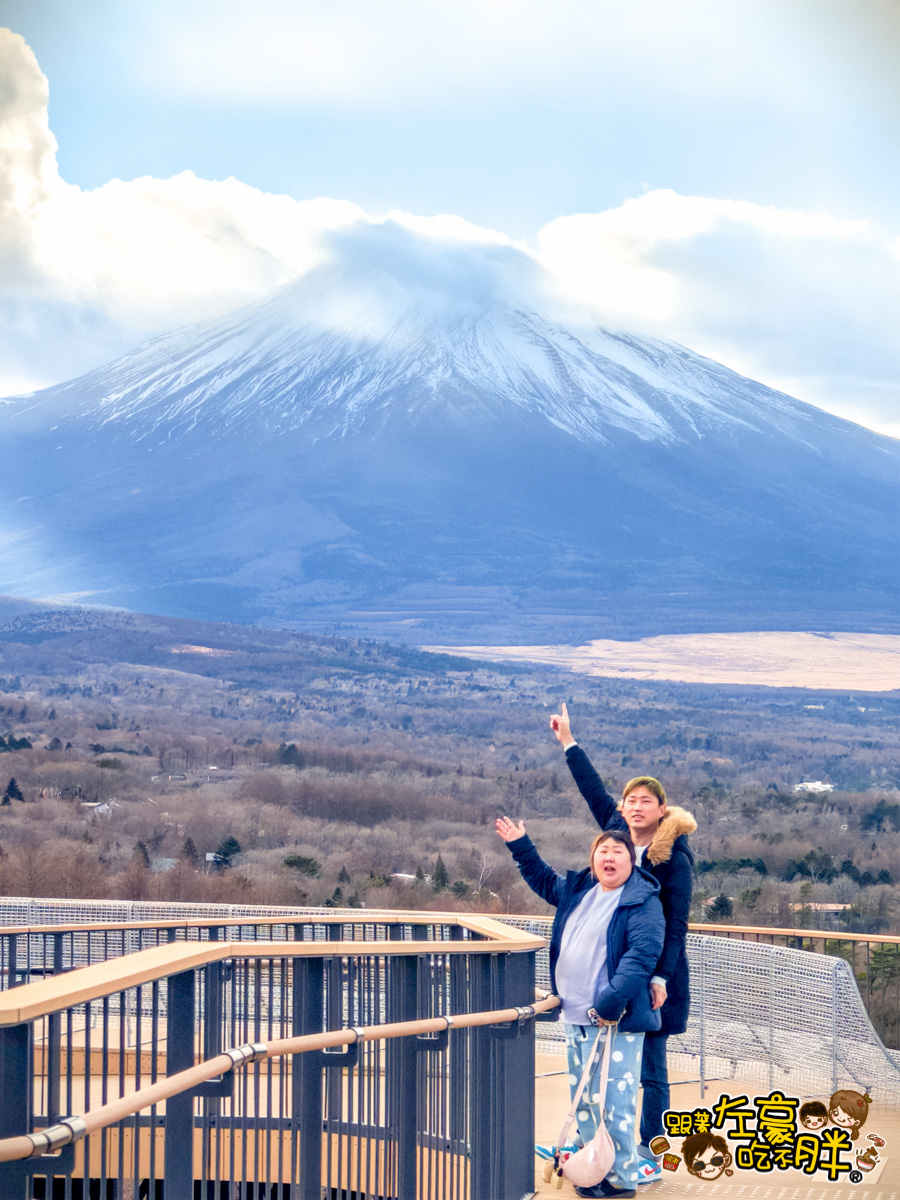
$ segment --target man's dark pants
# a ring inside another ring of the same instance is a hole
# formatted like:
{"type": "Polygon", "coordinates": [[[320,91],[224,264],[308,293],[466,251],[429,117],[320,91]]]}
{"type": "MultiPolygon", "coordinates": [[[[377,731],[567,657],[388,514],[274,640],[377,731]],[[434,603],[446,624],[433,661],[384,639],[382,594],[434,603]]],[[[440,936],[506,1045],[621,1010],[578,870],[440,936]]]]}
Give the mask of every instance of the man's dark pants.
{"type": "Polygon", "coordinates": [[[667,1033],[646,1033],[644,1039],[644,1047],[641,1068],[642,1101],[639,1142],[647,1147],[652,1138],[665,1133],[662,1118],[663,1114],[669,1107],[670,1098],[667,1067],[667,1033]]]}

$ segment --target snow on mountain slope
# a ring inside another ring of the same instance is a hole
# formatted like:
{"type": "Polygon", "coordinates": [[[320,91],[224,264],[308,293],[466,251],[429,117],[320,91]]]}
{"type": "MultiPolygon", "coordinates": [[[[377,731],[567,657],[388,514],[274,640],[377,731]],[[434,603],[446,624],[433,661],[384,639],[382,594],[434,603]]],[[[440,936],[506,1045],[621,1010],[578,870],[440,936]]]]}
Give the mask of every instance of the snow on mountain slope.
{"type": "Polygon", "coordinates": [[[481,301],[460,303],[437,287],[399,288],[381,265],[353,274],[332,265],[324,265],[267,300],[219,320],[188,327],[149,342],[139,350],[74,382],[13,404],[21,420],[74,417],[93,426],[113,424],[132,437],[152,438],[155,431],[203,427],[217,435],[248,422],[281,431],[309,426],[312,437],[348,434],[403,393],[407,418],[427,411],[447,392],[514,417],[517,410],[542,417],[579,440],[606,442],[611,429],[627,431],[642,439],[669,442],[692,440],[711,430],[774,429],[794,436],[832,419],[802,403],[744,379],[720,365],[673,344],[598,329],[583,312],[567,326],[529,307],[492,295],[481,301]]]}
{"type": "Polygon", "coordinates": [[[312,622],[378,610],[428,637],[472,637],[472,619],[520,632],[543,620],[557,641],[559,613],[578,614],[577,637],[697,628],[845,627],[892,631],[900,566],[900,445],[749,380],[681,346],[598,328],[586,313],[562,307],[530,258],[507,246],[436,253],[425,238],[398,245],[379,227],[353,255],[340,255],[268,299],[218,320],[179,329],[84,377],[37,394],[0,401],[0,511],[6,517],[0,559],[7,590],[34,596],[76,592],[133,608],[189,615],[312,622]]]}

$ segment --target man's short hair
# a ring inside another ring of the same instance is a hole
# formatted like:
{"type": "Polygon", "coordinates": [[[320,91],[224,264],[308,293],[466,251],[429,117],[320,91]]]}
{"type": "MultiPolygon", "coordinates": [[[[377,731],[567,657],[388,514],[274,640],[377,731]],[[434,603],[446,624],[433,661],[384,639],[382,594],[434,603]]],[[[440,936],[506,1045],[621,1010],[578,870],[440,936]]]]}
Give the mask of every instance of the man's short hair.
{"type": "Polygon", "coordinates": [[[623,801],[633,791],[639,787],[645,787],[656,797],[661,805],[667,804],[667,799],[665,790],[663,786],[656,778],[648,776],[640,776],[632,779],[626,784],[622,794],[623,801]]]}
{"type": "Polygon", "coordinates": [[[626,831],[616,828],[611,828],[601,832],[595,837],[592,843],[589,855],[589,864],[592,865],[595,850],[603,841],[610,840],[622,843],[629,851],[632,867],[634,867],[636,860],[636,851],[631,837],[626,831]]]}

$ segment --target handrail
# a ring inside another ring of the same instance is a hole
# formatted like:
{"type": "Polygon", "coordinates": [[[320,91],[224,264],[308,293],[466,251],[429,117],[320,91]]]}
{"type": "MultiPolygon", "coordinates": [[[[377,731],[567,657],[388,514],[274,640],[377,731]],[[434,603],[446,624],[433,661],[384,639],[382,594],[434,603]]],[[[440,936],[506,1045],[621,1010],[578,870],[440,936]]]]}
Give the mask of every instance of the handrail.
{"type": "Polygon", "coordinates": [[[0,926],[0,936],[10,936],[18,934],[50,934],[54,933],[153,930],[276,925],[343,924],[416,925],[429,924],[461,924],[480,920],[482,915],[456,912],[426,912],[422,911],[359,909],[350,918],[345,911],[331,914],[310,913],[299,910],[295,916],[285,912],[277,916],[260,916],[205,918],[177,918],[169,920],[154,920],[111,922],[85,922],[0,926]]]}
{"type": "Polygon", "coordinates": [[[394,941],[356,941],[202,942],[168,943],[60,974],[0,992],[0,1026],[20,1024],[38,1019],[58,1010],[215,962],[233,958],[273,959],[280,958],[361,956],[388,958],[432,953],[449,954],[522,953],[541,949],[547,940],[485,917],[471,918],[459,915],[457,924],[481,935],[486,940],[394,941]]]}
{"type": "MultiPolygon", "coordinates": [[[[451,1014],[420,1020],[346,1029],[274,1040],[268,1043],[250,1043],[221,1053],[210,1059],[82,1115],[68,1118],[36,1134],[16,1136],[0,1140],[0,1163],[43,1155],[191,1089],[202,1083],[251,1062],[354,1044],[363,1041],[378,1041],[429,1033],[438,1033],[451,1028],[466,1028],[526,1020],[559,1006],[559,996],[546,995],[532,1005],[478,1013],[451,1014]]],[[[421,952],[422,943],[413,943],[421,952]]]]}
{"type": "MultiPolygon", "coordinates": [[[[692,923],[688,923],[688,930],[697,933],[732,933],[768,936],[779,936],[829,941],[849,941],[895,945],[900,945],[900,935],[878,935],[808,929],[755,926],[729,925],[718,923],[692,923]]],[[[552,916],[523,916],[515,918],[536,923],[543,921],[549,927],[553,920],[552,916]]]]}
{"type": "Polygon", "coordinates": [[[728,925],[716,923],[692,923],[687,926],[690,931],[704,933],[736,932],[770,936],[786,936],[831,941],[854,941],[887,944],[900,944],[900,935],[874,935],[804,929],[748,926],[728,925]]]}
{"type": "MultiPolygon", "coordinates": [[[[275,916],[232,916],[216,918],[180,918],[176,919],[116,922],[84,922],[55,924],[0,926],[0,936],[85,932],[196,929],[268,925],[355,924],[410,925],[435,924],[457,924],[475,929],[474,923],[481,919],[493,922],[495,918],[483,918],[479,915],[454,912],[416,912],[400,910],[353,909],[353,916],[339,910],[333,914],[285,913],[275,916]]],[[[900,936],[859,934],[847,932],[775,927],[727,925],[719,923],[689,923],[688,930],[701,933],[739,933],[892,944],[900,944],[900,936]]],[[[551,916],[520,914],[507,914],[515,919],[552,922],[551,916]]]]}

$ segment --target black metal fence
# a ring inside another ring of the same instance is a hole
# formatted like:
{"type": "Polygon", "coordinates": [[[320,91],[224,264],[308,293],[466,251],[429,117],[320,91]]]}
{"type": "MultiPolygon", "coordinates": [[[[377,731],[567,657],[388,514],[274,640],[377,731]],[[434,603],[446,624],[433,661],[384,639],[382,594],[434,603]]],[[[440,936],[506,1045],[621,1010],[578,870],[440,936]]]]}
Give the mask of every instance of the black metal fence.
{"type": "MultiPolygon", "coordinates": [[[[1,1200],[258,1200],[425,1200],[516,1200],[533,1190],[534,1020],[525,1018],[500,1025],[458,1029],[264,1059],[169,1098],[50,1155],[0,1164],[1,1200]]],[[[228,942],[218,962],[104,990],[104,994],[80,1003],[59,1002],[31,1021],[26,1000],[48,991],[40,982],[86,964],[115,959],[134,930],[63,930],[7,934],[0,939],[4,983],[0,1023],[0,1139],[31,1132],[89,1111],[233,1047],[337,1030],[528,1006],[534,1002],[534,949],[512,952],[459,923],[322,923],[141,929],[142,948],[186,939],[228,942]],[[248,942],[263,934],[268,944],[262,957],[248,942]]]]}

